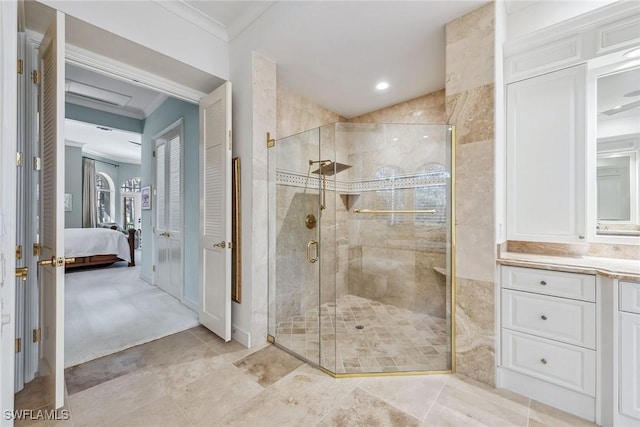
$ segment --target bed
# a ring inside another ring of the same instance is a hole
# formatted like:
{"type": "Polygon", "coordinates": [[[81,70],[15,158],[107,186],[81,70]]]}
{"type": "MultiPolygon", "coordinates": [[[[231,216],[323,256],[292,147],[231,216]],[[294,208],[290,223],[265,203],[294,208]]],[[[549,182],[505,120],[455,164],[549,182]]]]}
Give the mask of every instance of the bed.
{"type": "Polygon", "coordinates": [[[70,228],[65,230],[65,258],[75,258],[75,262],[66,265],[66,268],[75,268],[80,267],[109,265],[115,262],[123,261],[127,261],[129,267],[135,266],[134,248],[135,238],[135,229],[130,229],[126,235],[122,232],[107,228],[70,228]]]}

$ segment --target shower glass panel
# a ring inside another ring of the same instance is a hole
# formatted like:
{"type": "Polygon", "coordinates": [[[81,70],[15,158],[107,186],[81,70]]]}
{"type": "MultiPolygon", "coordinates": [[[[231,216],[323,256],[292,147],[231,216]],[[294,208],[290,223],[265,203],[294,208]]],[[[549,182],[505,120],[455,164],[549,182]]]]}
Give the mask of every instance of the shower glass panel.
{"type": "Polygon", "coordinates": [[[336,376],[352,374],[424,372],[445,372],[453,370],[452,346],[454,278],[453,241],[453,157],[452,126],[443,125],[337,123],[279,140],[269,151],[270,234],[269,333],[273,342],[336,376]],[[309,213],[318,220],[313,228],[307,229],[309,213]],[[311,245],[310,256],[307,247],[311,240],[319,243],[311,245]]]}

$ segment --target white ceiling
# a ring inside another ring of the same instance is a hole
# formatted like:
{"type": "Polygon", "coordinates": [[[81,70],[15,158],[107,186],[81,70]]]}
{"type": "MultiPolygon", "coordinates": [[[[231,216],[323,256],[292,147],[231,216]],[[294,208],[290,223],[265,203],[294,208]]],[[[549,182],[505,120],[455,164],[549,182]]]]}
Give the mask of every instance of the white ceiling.
{"type": "Polygon", "coordinates": [[[97,126],[92,124],[66,119],[65,122],[65,139],[66,145],[82,147],[82,152],[91,155],[96,155],[120,162],[139,164],[141,163],[141,135],[136,133],[124,131],[116,129],[101,129],[97,126]]]}
{"type": "Polygon", "coordinates": [[[487,0],[431,1],[280,1],[266,4],[258,2],[214,2],[193,0],[186,3],[225,28],[228,32],[231,49],[242,44],[265,55],[277,63],[279,84],[341,115],[349,118],[442,89],[445,83],[445,24],[454,19],[485,4],[487,0]],[[379,80],[387,80],[390,86],[385,92],[377,92],[374,87],[379,80]],[[239,30],[242,24],[247,24],[246,16],[256,16],[259,12],[263,13],[247,28],[239,30]]]}
{"type": "Polygon", "coordinates": [[[102,75],[92,71],[67,63],[65,72],[67,84],[78,82],[88,86],[97,88],[131,98],[123,107],[119,107],[110,105],[74,95],[67,92],[66,97],[66,102],[116,114],[122,115],[138,119],[143,119],[147,117],[168,98],[168,96],[150,89],[102,75]]]}

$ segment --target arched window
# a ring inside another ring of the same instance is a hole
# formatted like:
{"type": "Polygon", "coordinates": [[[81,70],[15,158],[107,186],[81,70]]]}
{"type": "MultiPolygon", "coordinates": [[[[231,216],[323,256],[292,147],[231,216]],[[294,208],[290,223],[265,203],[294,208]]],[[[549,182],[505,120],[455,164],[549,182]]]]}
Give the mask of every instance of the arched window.
{"type": "Polygon", "coordinates": [[[139,177],[134,177],[128,179],[122,184],[121,189],[122,192],[141,192],[141,178],[139,177]]]}
{"type": "Polygon", "coordinates": [[[418,177],[426,178],[430,183],[420,186],[415,189],[415,209],[422,210],[436,210],[435,214],[415,214],[415,223],[422,225],[441,225],[446,224],[447,206],[447,187],[446,180],[449,176],[448,170],[442,164],[435,162],[430,162],[419,168],[417,172],[418,177]]]}
{"type": "Polygon", "coordinates": [[[97,202],[97,223],[112,222],[115,217],[115,200],[114,189],[115,187],[113,181],[109,175],[105,173],[100,172],[96,174],[97,202]]]}
{"type": "MultiPolygon", "coordinates": [[[[380,167],[376,172],[376,177],[381,183],[381,189],[376,192],[375,208],[382,210],[400,210],[404,209],[404,204],[401,198],[401,191],[396,188],[394,181],[402,175],[402,169],[392,166],[380,167]]],[[[394,213],[378,216],[379,219],[387,219],[392,226],[406,222],[404,216],[394,213]]]]}

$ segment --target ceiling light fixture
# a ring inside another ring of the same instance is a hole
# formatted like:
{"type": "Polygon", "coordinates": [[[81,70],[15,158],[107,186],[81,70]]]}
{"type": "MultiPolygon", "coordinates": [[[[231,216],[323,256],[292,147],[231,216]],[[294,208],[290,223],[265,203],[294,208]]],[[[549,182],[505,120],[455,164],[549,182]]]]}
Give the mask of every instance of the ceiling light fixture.
{"type": "Polygon", "coordinates": [[[398,138],[393,138],[393,141],[397,141],[400,139],[398,138]]]}
{"type": "Polygon", "coordinates": [[[422,137],[425,139],[428,139],[430,137],[426,135],[422,137]]]}
{"type": "Polygon", "coordinates": [[[637,58],[640,57],[640,46],[639,48],[635,48],[625,53],[622,57],[625,59],[637,58]]]}
{"type": "Polygon", "coordinates": [[[382,82],[377,83],[376,88],[378,90],[385,90],[389,88],[389,83],[384,81],[380,81],[382,82]]]}

